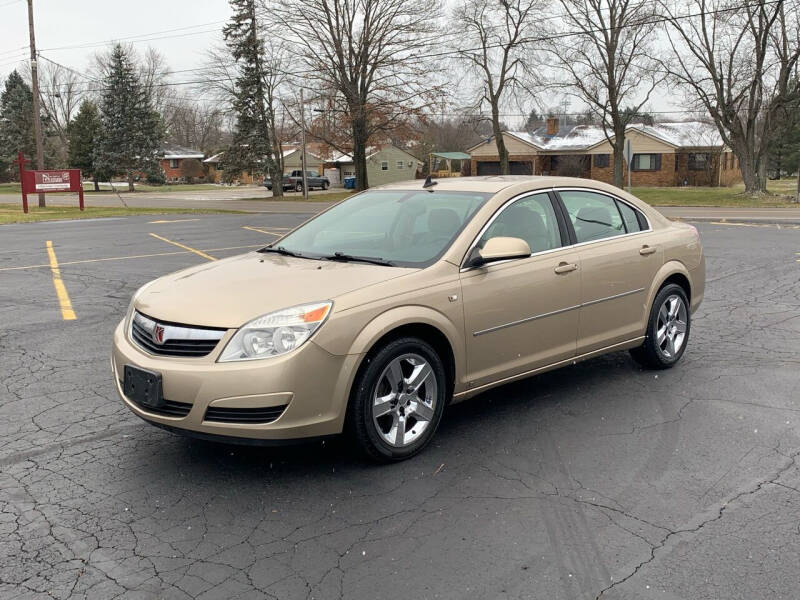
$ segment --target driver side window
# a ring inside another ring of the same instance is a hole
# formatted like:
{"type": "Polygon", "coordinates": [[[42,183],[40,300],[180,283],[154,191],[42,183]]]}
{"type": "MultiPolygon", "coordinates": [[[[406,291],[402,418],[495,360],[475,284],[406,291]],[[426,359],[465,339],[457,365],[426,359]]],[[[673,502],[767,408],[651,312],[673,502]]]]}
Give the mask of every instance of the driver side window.
{"type": "Polygon", "coordinates": [[[553,206],[547,194],[536,194],[521,199],[506,208],[493,222],[480,238],[478,246],[482,248],[488,239],[495,237],[513,237],[525,240],[530,247],[532,253],[540,252],[562,246],[559,227],[553,206]]]}

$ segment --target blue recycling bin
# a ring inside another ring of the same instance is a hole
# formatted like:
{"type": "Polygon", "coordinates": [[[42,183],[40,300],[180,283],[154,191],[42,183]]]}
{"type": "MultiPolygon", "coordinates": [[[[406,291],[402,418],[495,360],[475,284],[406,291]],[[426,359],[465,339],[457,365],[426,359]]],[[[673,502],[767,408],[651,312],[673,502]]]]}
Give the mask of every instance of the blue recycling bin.
{"type": "Polygon", "coordinates": [[[345,177],[343,181],[344,181],[344,188],[347,189],[355,189],[356,187],[356,178],[354,177],[345,177]]]}

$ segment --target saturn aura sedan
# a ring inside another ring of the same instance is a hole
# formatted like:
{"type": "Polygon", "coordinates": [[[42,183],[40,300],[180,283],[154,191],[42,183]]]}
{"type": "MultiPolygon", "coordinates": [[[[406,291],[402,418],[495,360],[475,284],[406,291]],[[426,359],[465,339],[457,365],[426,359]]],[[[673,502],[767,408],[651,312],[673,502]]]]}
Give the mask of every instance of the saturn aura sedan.
{"type": "Polygon", "coordinates": [[[448,179],[436,183],[415,181],[377,188],[350,197],[258,251],[189,268],[148,283],[133,296],[127,315],[114,332],[112,368],[122,401],[141,419],[175,432],[231,442],[281,442],[347,432],[369,457],[385,461],[409,458],[431,442],[447,405],[503,384],[609,352],[629,350],[634,359],[648,368],[665,369],[679,361],[689,341],[691,316],[704,298],[705,261],[697,229],[689,225],[670,221],[638,199],[610,185],[583,179],[503,176],[448,179]]]}

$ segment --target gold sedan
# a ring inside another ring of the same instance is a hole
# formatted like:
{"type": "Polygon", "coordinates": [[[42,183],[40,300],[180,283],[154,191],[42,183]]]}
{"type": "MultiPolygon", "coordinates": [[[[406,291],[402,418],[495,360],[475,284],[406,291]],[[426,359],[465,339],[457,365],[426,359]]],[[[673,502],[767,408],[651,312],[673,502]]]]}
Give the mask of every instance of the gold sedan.
{"type": "Polygon", "coordinates": [[[187,269],[146,284],[134,296],[126,316],[114,333],[112,365],[119,393],[128,407],[146,421],[176,432],[233,442],[276,441],[331,435],[347,431],[368,456],[384,461],[408,458],[430,443],[448,403],[461,401],[489,388],[605,353],[628,349],[637,361],[650,368],[670,368],[682,357],[690,337],[691,316],[704,298],[705,256],[695,227],[669,220],[636,198],[612,186],[582,179],[537,177],[480,177],[397,184],[360,193],[333,207],[259,251],[187,269]]]}

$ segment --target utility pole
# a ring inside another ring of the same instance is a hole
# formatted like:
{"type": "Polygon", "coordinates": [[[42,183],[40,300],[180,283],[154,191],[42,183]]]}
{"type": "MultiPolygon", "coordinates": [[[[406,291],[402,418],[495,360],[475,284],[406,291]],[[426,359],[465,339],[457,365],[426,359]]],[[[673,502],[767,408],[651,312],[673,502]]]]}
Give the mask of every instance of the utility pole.
{"type": "MultiPolygon", "coordinates": [[[[34,119],[34,129],[36,148],[36,166],[37,170],[44,170],[43,144],[41,123],[40,116],[40,94],[39,90],[37,56],[34,29],[33,0],[27,0],[28,10],[30,46],[32,87],[34,119]]],[[[45,194],[40,192],[38,195],[40,209],[46,207],[45,194]]]]}
{"type": "Polygon", "coordinates": [[[306,154],[305,117],[303,88],[301,86],[300,91],[301,128],[301,134],[302,152],[301,156],[302,178],[303,195],[305,200],[308,200],[308,191],[306,171],[306,154]]]}

